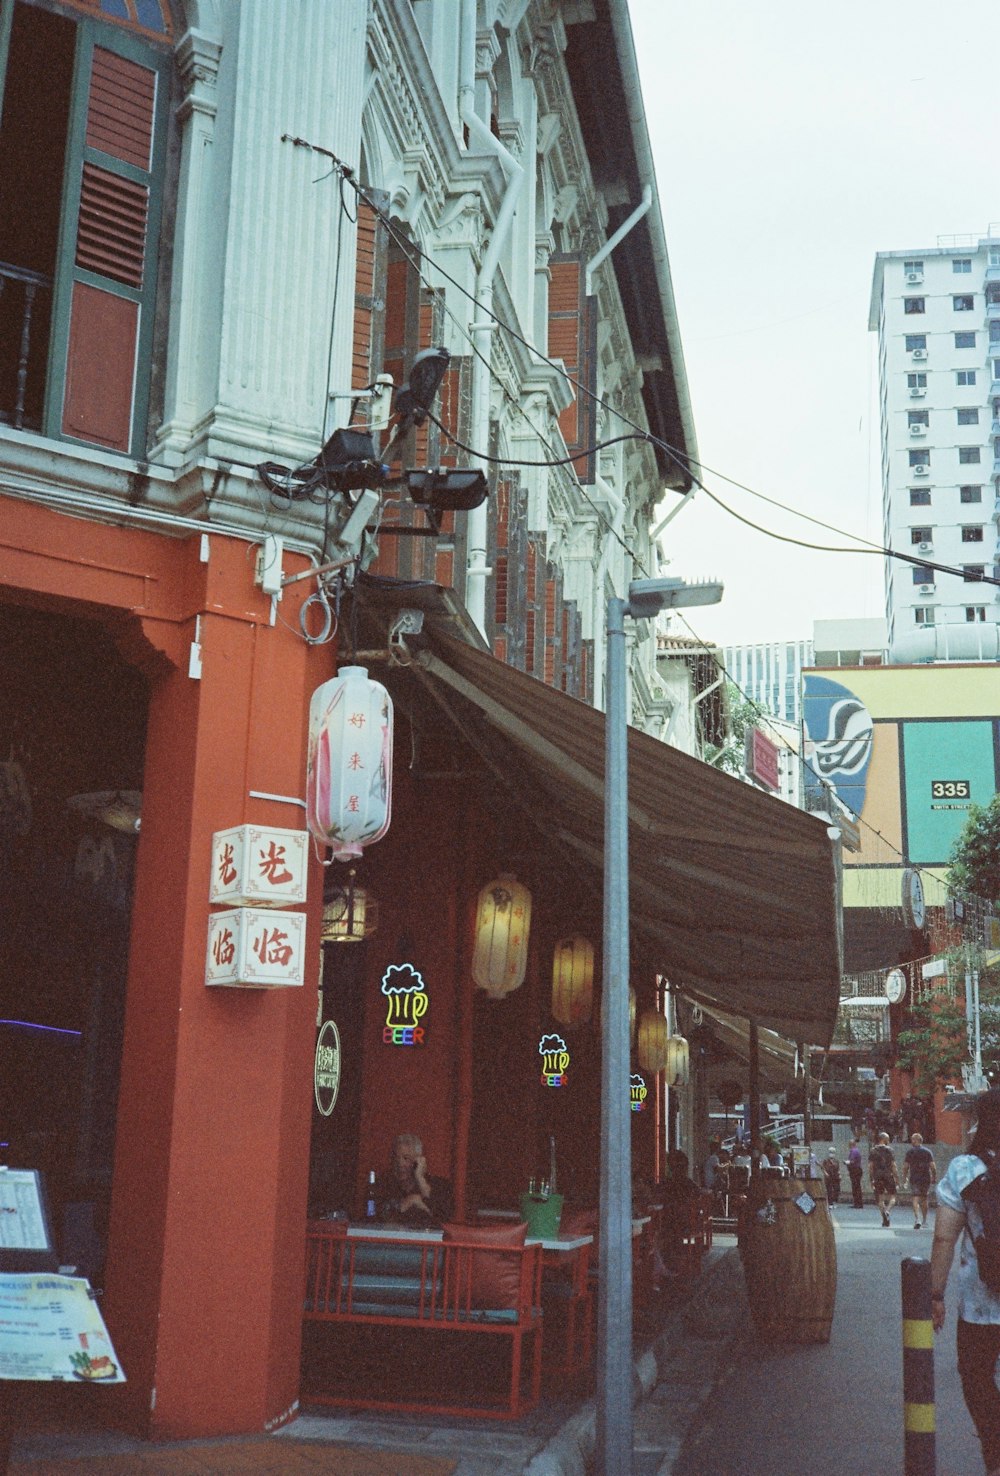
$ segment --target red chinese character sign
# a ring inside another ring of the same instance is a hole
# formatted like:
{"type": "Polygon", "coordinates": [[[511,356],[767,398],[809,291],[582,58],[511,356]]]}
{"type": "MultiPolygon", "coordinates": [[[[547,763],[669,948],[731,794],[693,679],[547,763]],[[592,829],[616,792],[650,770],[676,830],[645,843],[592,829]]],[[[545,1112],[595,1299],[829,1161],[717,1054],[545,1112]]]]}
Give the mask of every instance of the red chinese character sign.
{"type": "Polygon", "coordinates": [[[306,902],[307,884],[308,836],[305,831],[243,825],[213,834],[209,902],[215,905],[269,907],[292,906],[306,902]]]}
{"type": "Polygon", "coordinates": [[[209,920],[205,983],[211,985],[268,988],[302,986],[304,982],[306,914],[246,908],[236,908],[210,915],[209,920]]]}
{"type": "Polygon", "coordinates": [[[541,1080],[543,1085],[556,1088],[564,1086],[567,1081],[567,1069],[571,1058],[564,1041],[558,1034],[550,1034],[542,1037],[538,1049],[542,1059],[542,1069],[541,1080]]]}
{"type": "Polygon", "coordinates": [[[383,1030],[383,1042],[395,1046],[422,1046],[425,1042],[425,1030],[420,1022],[426,1014],[429,1002],[422,974],[407,962],[401,965],[390,965],[381,982],[381,989],[387,1000],[386,1020],[383,1030]]]}
{"type": "Polygon", "coordinates": [[[319,687],[311,698],[306,795],[308,829],[320,844],[332,848],[334,859],[349,860],[361,856],[363,847],[382,838],[389,826],[391,814],[393,715],[392,701],[384,687],[369,678],[365,667],[345,666],[335,678],[319,687]]]}

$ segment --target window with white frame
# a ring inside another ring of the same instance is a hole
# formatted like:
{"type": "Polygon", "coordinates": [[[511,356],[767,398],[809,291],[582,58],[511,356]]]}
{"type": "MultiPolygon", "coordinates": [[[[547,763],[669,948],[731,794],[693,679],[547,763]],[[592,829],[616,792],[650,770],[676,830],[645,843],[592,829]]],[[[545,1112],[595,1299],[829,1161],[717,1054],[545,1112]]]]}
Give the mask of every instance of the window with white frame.
{"type": "Polygon", "coordinates": [[[923,274],[924,264],[923,260],[917,259],[912,260],[904,260],[903,265],[904,273],[908,275],[913,274],[923,274]]]}
{"type": "Polygon", "coordinates": [[[979,423],[979,410],[975,407],[959,407],[957,410],[957,424],[962,426],[967,425],[975,425],[979,423]]]}
{"type": "Polygon", "coordinates": [[[919,566],[915,566],[912,570],[912,581],[914,585],[920,585],[933,583],[935,574],[933,569],[919,566]]]}
{"type": "Polygon", "coordinates": [[[919,606],[914,609],[915,623],[919,625],[935,625],[935,607],[931,606],[919,606]]]}
{"type": "Polygon", "coordinates": [[[1000,266],[1000,246],[990,246],[988,249],[988,265],[992,267],[1000,266]]]}
{"type": "Polygon", "coordinates": [[[932,529],[928,526],[917,526],[911,528],[911,544],[917,545],[923,542],[930,542],[932,539],[932,529]]]}
{"type": "Polygon", "coordinates": [[[953,307],[954,311],[973,311],[974,305],[974,299],[973,295],[960,294],[953,296],[953,307]]]}
{"type": "Polygon", "coordinates": [[[963,543],[980,543],[984,541],[984,528],[980,525],[963,525],[961,529],[961,538],[963,543]]]}
{"type": "Polygon", "coordinates": [[[911,467],[920,466],[929,466],[930,462],[930,451],[926,449],[910,449],[908,452],[908,463],[911,467]]]}
{"type": "Polygon", "coordinates": [[[966,369],[956,371],[956,383],[960,386],[972,386],[976,384],[977,370],[966,369]]]}
{"type": "Polygon", "coordinates": [[[919,297],[907,297],[903,298],[904,308],[905,315],[916,315],[925,313],[925,298],[921,296],[919,297]]]}
{"type": "Polygon", "coordinates": [[[954,333],[954,345],[956,349],[975,349],[976,345],[976,333],[973,331],[960,331],[954,333]]]}
{"type": "Polygon", "coordinates": [[[967,622],[972,623],[985,622],[986,618],[986,606],[972,606],[970,607],[965,607],[965,617],[967,622]]]}
{"type": "Polygon", "coordinates": [[[971,258],[957,258],[952,260],[952,271],[956,274],[970,274],[972,270],[972,262],[971,258]]]}
{"type": "Polygon", "coordinates": [[[912,372],[907,374],[907,385],[909,389],[920,388],[926,388],[927,382],[927,377],[926,372],[912,372]]]}
{"type": "Polygon", "coordinates": [[[909,493],[909,501],[911,506],[931,506],[931,490],[928,488],[920,488],[912,487],[908,489],[909,493]]]}
{"type": "Polygon", "coordinates": [[[918,426],[929,427],[929,412],[926,410],[914,411],[907,411],[907,416],[908,426],[918,426]]]}
{"type": "Polygon", "coordinates": [[[981,448],[977,446],[975,447],[959,447],[959,462],[962,464],[978,464],[981,460],[981,448]]]}
{"type": "Polygon", "coordinates": [[[981,564],[968,564],[962,566],[963,574],[963,582],[982,582],[985,572],[985,565],[981,564]]]}
{"type": "Polygon", "coordinates": [[[927,334],[907,334],[905,337],[905,352],[921,351],[920,352],[926,351],[927,345],[927,334]]]}
{"type": "Polygon", "coordinates": [[[960,494],[960,502],[965,504],[982,503],[982,485],[966,484],[960,486],[959,490],[960,494]]]}

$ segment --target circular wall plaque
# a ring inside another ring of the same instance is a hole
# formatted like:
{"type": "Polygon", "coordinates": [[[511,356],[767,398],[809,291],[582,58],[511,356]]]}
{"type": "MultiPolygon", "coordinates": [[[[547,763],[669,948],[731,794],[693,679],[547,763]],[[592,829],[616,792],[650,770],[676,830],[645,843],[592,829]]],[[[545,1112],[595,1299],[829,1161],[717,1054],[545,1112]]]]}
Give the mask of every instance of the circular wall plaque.
{"type": "Polygon", "coordinates": [[[926,912],[922,880],[918,871],[907,867],[902,874],[902,908],[904,920],[907,926],[915,930],[922,930],[926,920],[926,912]]]}
{"type": "Polygon", "coordinates": [[[907,988],[907,981],[905,973],[900,969],[893,969],[888,975],[885,982],[884,991],[887,998],[891,1004],[896,1004],[901,1002],[905,996],[907,988]]]}
{"type": "Polygon", "coordinates": [[[326,1020],[321,1028],[317,1040],[314,1064],[314,1094],[317,1108],[321,1115],[328,1118],[332,1113],[338,1096],[341,1074],[341,1049],[339,1032],[333,1020],[326,1020]]]}

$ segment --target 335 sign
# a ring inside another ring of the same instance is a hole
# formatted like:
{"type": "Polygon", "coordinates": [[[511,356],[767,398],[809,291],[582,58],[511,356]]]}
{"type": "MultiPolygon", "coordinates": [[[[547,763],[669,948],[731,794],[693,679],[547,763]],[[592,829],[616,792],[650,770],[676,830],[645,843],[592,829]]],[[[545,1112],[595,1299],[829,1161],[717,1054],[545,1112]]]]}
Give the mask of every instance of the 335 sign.
{"type": "Polygon", "coordinates": [[[971,786],[969,780],[933,780],[931,784],[931,799],[971,799],[971,786]]]}

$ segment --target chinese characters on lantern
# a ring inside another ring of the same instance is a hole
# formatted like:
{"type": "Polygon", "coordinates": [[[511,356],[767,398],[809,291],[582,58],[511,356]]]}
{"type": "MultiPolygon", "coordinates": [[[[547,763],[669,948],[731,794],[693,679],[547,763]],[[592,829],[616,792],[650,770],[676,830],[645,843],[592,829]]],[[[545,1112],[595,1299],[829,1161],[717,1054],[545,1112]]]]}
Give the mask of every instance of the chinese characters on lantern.
{"type": "Polygon", "coordinates": [[[389,966],[381,982],[381,989],[387,1000],[387,1010],[382,1043],[397,1046],[422,1046],[425,1042],[425,1031],[420,1022],[426,1014],[429,1002],[425,984],[419,972],[409,963],[389,966]]]}

